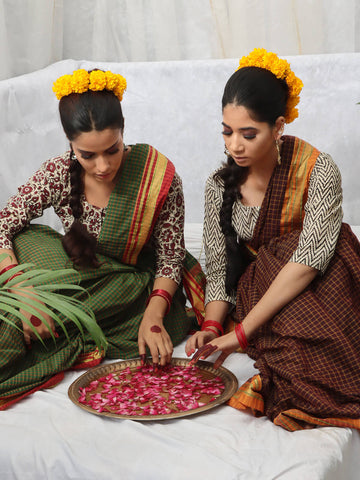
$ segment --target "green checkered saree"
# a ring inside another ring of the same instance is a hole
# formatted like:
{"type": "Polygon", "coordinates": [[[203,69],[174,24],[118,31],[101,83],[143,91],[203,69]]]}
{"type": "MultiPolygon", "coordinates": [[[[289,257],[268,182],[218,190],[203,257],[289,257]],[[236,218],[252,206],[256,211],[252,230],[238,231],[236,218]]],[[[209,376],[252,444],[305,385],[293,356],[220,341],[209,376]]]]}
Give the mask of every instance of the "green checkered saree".
{"type": "MultiPolygon", "coordinates": [[[[100,268],[80,270],[81,284],[88,291],[89,297],[83,291],[72,294],[91,307],[109,342],[106,354],[108,358],[129,358],[138,356],[137,336],[146,301],[153,288],[155,259],[154,252],[145,246],[166,197],[174,174],[174,165],[149,145],[134,145],[123,169],[118,183],[110,199],[98,243],[98,258],[101,263],[100,268]]],[[[66,369],[90,367],[102,361],[103,353],[98,352],[88,332],[83,337],[75,325],[64,319],[71,340],[69,343],[59,327],[56,345],[52,339],[45,340],[46,349],[38,342],[34,341],[30,350],[25,347],[23,334],[8,324],[0,321],[0,409],[5,408],[22,397],[41,388],[55,384],[61,380],[66,369]]],[[[61,235],[50,228],[42,225],[31,225],[14,238],[14,247],[19,263],[31,262],[38,268],[59,269],[72,266],[61,244],[61,235]]],[[[165,326],[175,346],[181,341],[195,322],[185,309],[185,297],[180,287],[174,296],[170,312],[164,319],[165,326]]],[[[199,321],[203,308],[204,277],[197,261],[187,253],[185,263],[184,286],[199,321]]],[[[77,283],[79,277],[69,274],[65,281],[77,283]]]]}

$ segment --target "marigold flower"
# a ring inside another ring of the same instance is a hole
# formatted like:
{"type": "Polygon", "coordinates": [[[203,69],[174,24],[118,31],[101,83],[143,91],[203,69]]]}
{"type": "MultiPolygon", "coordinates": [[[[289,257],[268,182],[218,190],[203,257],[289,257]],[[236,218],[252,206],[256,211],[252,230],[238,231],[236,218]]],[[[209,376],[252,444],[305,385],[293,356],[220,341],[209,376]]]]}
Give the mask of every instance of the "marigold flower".
{"type": "Polygon", "coordinates": [[[291,123],[296,118],[298,117],[298,109],[294,107],[299,103],[299,96],[303,86],[303,82],[297,77],[291,69],[289,62],[283,59],[280,59],[274,52],[267,52],[267,50],[262,48],[255,48],[250,54],[241,58],[239,64],[238,70],[244,67],[254,66],[268,70],[274,74],[277,78],[282,79],[286,82],[289,90],[285,116],[285,123],[291,123]]]}
{"type": "Polygon", "coordinates": [[[63,97],[71,94],[72,93],[83,93],[89,90],[96,91],[108,90],[113,92],[118,98],[121,101],[127,85],[124,77],[118,74],[115,74],[109,71],[94,70],[89,73],[84,69],[75,70],[72,75],[64,75],[58,78],[53,85],[53,90],[56,96],[59,100],[63,97]]]}
{"type": "Polygon", "coordinates": [[[106,88],[109,90],[114,90],[117,86],[119,82],[118,77],[118,75],[114,74],[110,71],[106,71],[105,73],[106,81],[106,88]]]}
{"type": "Polygon", "coordinates": [[[90,81],[89,85],[89,89],[95,91],[101,91],[105,89],[106,87],[106,77],[105,72],[104,72],[100,70],[94,70],[90,72],[89,77],[90,81]]]}
{"type": "Polygon", "coordinates": [[[71,80],[71,75],[63,75],[56,80],[53,85],[53,92],[54,90],[56,96],[59,100],[64,96],[68,95],[73,92],[72,91],[71,80]]]}
{"type": "Polygon", "coordinates": [[[123,97],[123,93],[126,88],[126,81],[122,76],[122,80],[119,80],[118,86],[114,89],[114,93],[119,99],[121,101],[123,97]]]}
{"type": "Polygon", "coordinates": [[[89,86],[89,76],[88,72],[84,69],[81,69],[74,71],[71,79],[71,83],[73,91],[73,93],[82,93],[88,90],[89,86]]]}

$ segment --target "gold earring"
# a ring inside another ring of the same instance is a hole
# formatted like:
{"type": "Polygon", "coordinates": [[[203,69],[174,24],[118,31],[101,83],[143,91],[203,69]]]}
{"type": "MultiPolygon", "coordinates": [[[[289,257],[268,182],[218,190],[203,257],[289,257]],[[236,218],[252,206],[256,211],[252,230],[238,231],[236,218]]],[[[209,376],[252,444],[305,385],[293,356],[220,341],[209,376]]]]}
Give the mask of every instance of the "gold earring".
{"type": "Polygon", "coordinates": [[[281,165],[281,156],[280,151],[279,140],[277,139],[275,143],[277,151],[277,161],[278,165],[281,165]]]}
{"type": "Polygon", "coordinates": [[[225,144],[224,148],[224,152],[226,156],[230,157],[231,155],[226,146],[225,144]]]}

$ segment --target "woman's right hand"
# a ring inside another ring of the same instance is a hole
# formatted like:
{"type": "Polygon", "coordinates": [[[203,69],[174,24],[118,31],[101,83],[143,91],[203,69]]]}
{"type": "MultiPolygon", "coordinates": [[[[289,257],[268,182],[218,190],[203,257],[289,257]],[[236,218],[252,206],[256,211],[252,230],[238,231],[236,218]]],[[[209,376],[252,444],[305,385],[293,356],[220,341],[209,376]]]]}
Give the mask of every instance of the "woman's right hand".
{"type": "Polygon", "coordinates": [[[221,352],[217,359],[215,360],[214,364],[214,368],[217,369],[231,353],[235,352],[239,347],[239,343],[235,332],[233,331],[214,339],[208,342],[204,345],[198,349],[193,358],[190,362],[193,366],[199,359],[204,360],[211,355],[217,352],[221,352]]]}
{"type": "Polygon", "coordinates": [[[216,338],[217,338],[217,335],[213,332],[209,330],[206,330],[202,331],[198,331],[196,332],[190,337],[186,343],[185,347],[185,351],[187,356],[190,356],[195,353],[196,350],[200,348],[207,343],[216,338]]]}
{"type": "MultiPolygon", "coordinates": [[[[49,315],[42,312],[41,307],[38,309],[39,313],[39,317],[35,316],[23,309],[20,309],[20,313],[26,317],[33,325],[39,336],[43,339],[52,337],[50,331],[42,320],[45,319],[54,335],[57,336],[55,329],[54,320],[49,315]],[[33,322],[30,321],[33,316],[33,322]]],[[[45,305],[34,297],[35,293],[32,287],[16,288],[17,287],[21,287],[21,280],[18,285],[13,285],[14,293],[24,298],[23,304],[26,304],[26,298],[31,298],[36,301],[40,305],[45,305]]],[[[0,271],[3,269],[8,269],[12,266],[17,266],[18,264],[14,251],[7,249],[0,249],[0,254],[6,254],[7,257],[3,260],[0,266],[0,271]]],[[[22,321],[23,330],[25,343],[30,346],[31,340],[39,340],[30,326],[26,322],[22,321]]]]}
{"type": "MultiPolygon", "coordinates": [[[[39,315],[29,313],[29,312],[24,309],[20,309],[20,313],[24,315],[29,321],[42,339],[51,338],[51,331],[56,337],[55,324],[53,318],[49,315],[42,311],[41,307],[39,308],[34,307],[39,313],[39,315]],[[44,322],[45,320],[49,326],[50,331],[44,322]]],[[[22,321],[23,330],[24,336],[24,340],[27,345],[30,345],[31,340],[39,340],[32,328],[24,321],[22,321]]],[[[36,301],[40,305],[46,306],[42,302],[34,298],[33,293],[31,287],[25,289],[33,295],[28,295],[25,291],[18,294],[24,297],[24,304],[26,304],[26,298],[31,298],[36,301]]]]}
{"type": "MultiPolygon", "coordinates": [[[[53,334],[56,335],[54,320],[48,315],[42,312],[38,317],[20,308],[20,311],[32,324],[35,329],[42,339],[49,338],[51,337],[51,333],[45,324],[42,320],[45,319],[49,326],[53,334]]],[[[30,345],[32,340],[39,340],[30,326],[26,322],[22,321],[23,330],[24,336],[24,340],[27,345],[30,345]]]]}

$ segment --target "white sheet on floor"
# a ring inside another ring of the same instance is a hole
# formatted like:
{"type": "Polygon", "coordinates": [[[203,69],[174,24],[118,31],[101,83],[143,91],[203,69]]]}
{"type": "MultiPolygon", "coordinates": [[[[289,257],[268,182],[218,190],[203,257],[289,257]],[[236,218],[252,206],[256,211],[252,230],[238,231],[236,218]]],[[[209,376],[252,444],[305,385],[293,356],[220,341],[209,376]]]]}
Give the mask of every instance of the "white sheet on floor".
{"type": "MultiPolygon", "coordinates": [[[[265,417],[255,418],[248,412],[238,411],[224,404],[199,415],[164,421],[141,422],[100,417],[87,412],[72,403],[67,395],[68,386],[83,372],[67,372],[64,381],[55,388],[38,392],[15,405],[7,411],[0,412],[0,480],[16,479],[87,480],[179,480],[201,478],[212,480],[259,479],[318,480],[359,479],[359,463],[360,435],[356,430],[328,427],[290,433],[274,425],[265,417]]],[[[247,355],[234,353],[227,359],[225,366],[234,373],[241,384],[255,372],[252,361],[247,355]]],[[[184,357],[184,342],[175,349],[174,357],[184,357]]]]}

